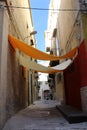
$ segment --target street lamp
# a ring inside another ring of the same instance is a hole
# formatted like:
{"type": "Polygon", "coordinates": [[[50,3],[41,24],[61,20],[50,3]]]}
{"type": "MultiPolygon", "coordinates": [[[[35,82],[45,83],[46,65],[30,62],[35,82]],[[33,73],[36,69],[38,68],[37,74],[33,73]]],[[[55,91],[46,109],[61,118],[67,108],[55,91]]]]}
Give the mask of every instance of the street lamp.
{"type": "Polygon", "coordinates": [[[29,34],[31,35],[29,36],[34,35],[38,32],[36,31],[33,31],[29,34]]]}
{"type": "Polygon", "coordinates": [[[35,35],[37,32],[38,31],[33,31],[29,33],[31,34],[23,39],[24,40],[29,37],[31,37],[31,35],[35,35]]]}

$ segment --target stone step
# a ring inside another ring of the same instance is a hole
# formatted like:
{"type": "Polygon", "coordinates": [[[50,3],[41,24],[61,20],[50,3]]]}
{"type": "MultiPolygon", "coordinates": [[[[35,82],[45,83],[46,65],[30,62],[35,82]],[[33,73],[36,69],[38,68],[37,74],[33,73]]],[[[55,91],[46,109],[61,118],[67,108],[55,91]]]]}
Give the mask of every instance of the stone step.
{"type": "Polygon", "coordinates": [[[64,105],[66,104],[62,105],[57,105],[56,108],[62,113],[66,120],[70,123],[74,123],[87,122],[87,113],[79,110],[75,108],[68,105],[64,105]]]}

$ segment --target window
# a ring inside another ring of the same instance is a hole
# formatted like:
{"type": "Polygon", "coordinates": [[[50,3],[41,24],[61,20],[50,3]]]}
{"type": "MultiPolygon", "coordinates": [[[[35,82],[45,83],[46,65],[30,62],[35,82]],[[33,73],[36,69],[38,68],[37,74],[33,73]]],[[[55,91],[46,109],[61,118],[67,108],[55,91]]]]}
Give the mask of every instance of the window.
{"type": "Polygon", "coordinates": [[[33,46],[34,44],[33,40],[31,38],[30,43],[30,45],[33,46]]]}
{"type": "Polygon", "coordinates": [[[79,0],[80,4],[80,9],[84,12],[82,13],[87,13],[87,0],[79,0]]]}
{"type": "Polygon", "coordinates": [[[79,0],[79,2],[85,4],[83,3],[87,3],[87,0],[79,0]]]}

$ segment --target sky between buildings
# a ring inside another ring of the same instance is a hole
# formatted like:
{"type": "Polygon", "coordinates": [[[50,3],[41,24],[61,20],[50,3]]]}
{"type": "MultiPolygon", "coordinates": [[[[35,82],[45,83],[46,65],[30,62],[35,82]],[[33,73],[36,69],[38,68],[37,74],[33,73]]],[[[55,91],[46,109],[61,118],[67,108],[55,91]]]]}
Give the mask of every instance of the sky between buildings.
{"type": "MultiPolygon", "coordinates": [[[[48,10],[34,10],[32,9],[32,15],[34,27],[34,30],[37,31],[37,34],[35,35],[37,47],[36,45],[37,50],[38,49],[45,52],[46,51],[45,46],[44,31],[47,30],[48,16],[48,10]]],[[[30,0],[31,8],[45,8],[48,9],[49,7],[50,0],[30,0]]],[[[41,73],[40,72],[39,81],[43,81],[41,80],[46,81],[47,81],[47,74],[41,73]]],[[[48,62],[44,61],[38,61],[38,63],[48,66],[48,62]]]]}
{"type": "MultiPolygon", "coordinates": [[[[35,36],[37,44],[36,42],[37,45],[36,48],[42,51],[45,51],[46,50],[45,47],[44,32],[47,28],[48,14],[48,10],[34,10],[32,9],[33,25],[34,23],[34,30],[38,32],[37,33],[35,36]]],[[[45,8],[48,9],[49,7],[50,0],[30,0],[31,8],[45,8]]]]}

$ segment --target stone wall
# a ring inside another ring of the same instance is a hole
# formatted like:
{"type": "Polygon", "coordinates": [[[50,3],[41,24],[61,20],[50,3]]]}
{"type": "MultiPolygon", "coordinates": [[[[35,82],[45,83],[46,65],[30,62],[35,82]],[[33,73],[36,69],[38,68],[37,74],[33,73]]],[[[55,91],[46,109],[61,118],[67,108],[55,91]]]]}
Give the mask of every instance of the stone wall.
{"type": "MultiPolygon", "coordinates": [[[[13,35],[21,40],[24,40],[24,37],[28,36],[29,32],[32,31],[33,26],[32,21],[31,12],[30,14],[29,10],[24,11],[23,9],[16,9],[16,8],[8,10],[11,12],[9,12],[9,14],[7,9],[3,8],[0,8],[0,128],[1,130],[7,120],[13,115],[20,110],[24,108],[29,105],[29,87],[28,76],[27,74],[25,79],[24,75],[23,66],[20,66],[19,61],[19,55],[22,54],[19,50],[17,50],[15,51],[9,43],[8,40],[8,34],[12,34],[13,35]]],[[[15,0],[15,1],[12,0],[10,4],[16,6],[23,6],[28,7],[28,0],[22,0],[24,1],[19,0],[15,0]]],[[[27,44],[29,44],[30,39],[26,39],[27,44]]],[[[4,2],[1,4],[5,4],[4,2]]]]}
{"type": "Polygon", "coordinates": [[[86,111],[87,113],[87,86],[83,87],[81,89],[81,94],[82,106],[83,111],[86,111]]]}
{"type": "Polygon", "coordinates": [[[74,0],[67,0],[67,3],[65,0],[61,0],[60,9],[60,11],[58,15],[58,19],[57,26],[58,34],[59,48],[61,52],[61,56],[62,55],[67,52],[71,49],[77,46],[79,42],[79,39],[78,39],[80,31],[81,30],[79,25],[77,25],[77,21],[82,22],[78,20],[80,19],[79,17],[79,13],[78,11],[74,11],[74,9],[79,9],[79,4],[78,0],[74,1],[76,0],[72,1],[74,0]]]}
{"type": "Polygon", "coordinates": [[[5,121],[6,117],[5,105],[6,101],[6,97],[7,83],[7,52],[8,48],[7,50],[8,46],[8,41],[6,40],[8,36],[8,16],[4,10],[5,9],[0,9],[0,130],[2,126],[5,121]],[[6,20],[7,17],[7,22],[5,22],[6,20]],[[6,28],[6,32],[5,30],[6,28]],[[4,25],[6,26],[3,26],[4,25]]]}

